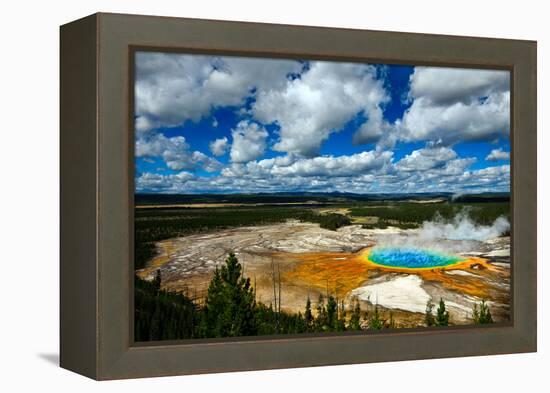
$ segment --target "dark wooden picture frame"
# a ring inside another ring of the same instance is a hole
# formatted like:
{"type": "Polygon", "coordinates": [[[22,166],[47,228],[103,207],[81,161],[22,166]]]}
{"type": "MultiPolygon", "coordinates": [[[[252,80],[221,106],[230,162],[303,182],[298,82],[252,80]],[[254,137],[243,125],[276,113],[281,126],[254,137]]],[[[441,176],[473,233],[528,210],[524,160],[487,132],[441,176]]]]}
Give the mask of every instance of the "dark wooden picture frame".
{"type": "Polygon", "coordinates": [[[62,367],[99,380],[184,374],[313,366],[526,352],[536,351],[536,193],[536,42],[526,41],[247,23],[99,13],[61,26],[61,310],[60,314],[61,337],[60,360],[62,367]],[[136,47],[189,53],[234,54],[253,56],[505,69],[511,71],[512,221],[512,323],[487,327],[453,327],[434,329],[410,329],[377,333],[235,338],[135,345],[133,338],[133,227],[134,187],[133,116],[131,59],[136,47]]]}

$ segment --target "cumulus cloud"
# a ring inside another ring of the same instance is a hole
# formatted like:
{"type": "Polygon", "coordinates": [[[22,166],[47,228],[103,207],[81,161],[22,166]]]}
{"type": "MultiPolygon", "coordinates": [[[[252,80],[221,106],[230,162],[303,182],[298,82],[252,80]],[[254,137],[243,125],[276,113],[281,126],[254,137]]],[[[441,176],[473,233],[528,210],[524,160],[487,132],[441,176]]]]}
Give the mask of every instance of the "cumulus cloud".
{"type": "Polygon", "coordinates": [[[458,192],[475,192],[500,191],[504,192],[509,191],[509,168],[488,168],[476,170],[469,170],[469,167],[475,162],[475,158],[464,158],[449,161],[446,165],[441,168],[435,168],[427,171],[405,172],[396,172],[389,181],[385,182],[384,187],[388,192],[458,192]]]}
{"type": "Polygon", "coordinates": [[[457,153],[451,148],[429,144],[425,148],[419,149],[412,152],[393,165],[393,171],[388,174],[382,183],[383,187],[390,192],[428,192],[453,191],[457,189],[462,189],[463,185],[461,182],[464,174],[468,169],[477,159],[474,157],[469,157],[459,158],[457,153]]]}
{"type": "Polygon", "coordinates": [[[192,170],[201,168],[209,172],[213,172],[221,169],[222,165],[220,162],[198,151],[191,151],[189,145],[183,136],[167,137],[160,133],[153,133],[137,139],[136,144],[135,154],[137,158],[146,157],[161,157],[169,168],[175,170],[180,170],[185,169],[192,170]]]}
{"type": "Polygon", "coordinates": [[[141,115],[141,116],[135,118],[135,129],[138,134],[149,131],[150,130],[160,125],[161,124],[157,121],[146,116],[141,115]]]}
{"type": "Polygon", "coordinates": [[[227,137],[222,137],[224,138],[219,138],[211,142],[210,141],[209,148],[210,150],[214,156],[221,156],[225,154],[229,146],[227,137]]]}
{"type": "Polygon", "coordinates": [[[466,190],[470,189],[487,191],[494,190],[503,190],[510,191],[510,165],[502,165],[498,166],[489,167],[473,171],[467,171],[457,178],[458,183],[457,186],[459,186],[466,190]]]}
{"type": "Polygon", "coordinates": [[[396,166],[398,170],[409,172],[414,171],[423,171],[444,166],[448,161],[457,157],[456,152],[450,148],[446,147],[430,147],[432,146],[416,150],[407,155],[398,162],[396,166]]]}
{"type": "Polygon", "coordinates": [[[507,137],[509,133],[510,107],[510,100],[509,91],[489,96],[482,101],[466,104],[459,102],[449,105],[435,105],[426,98],[419,98],[414,100],[411,106],[406,112],[400,124],[400,139],[404,141],[440,141],[447,144],[463,141],[492,141],[499,138],[507,137]]]}
{"type": "Polygon", "coordinates": [[[236,127],[232,131],[232,139],[233,139],[230,153],[231,161],[235,163],[241,163],[251,161],[263,155],[266,147],[266,139],[268,136],[268,132],[261,126],[254,122],[243,120],[238,123],[236,127]]]}
{"type": "Polygon", "coordinates": [[[288,155],[257,161],[251,161],[244,164],[233,164],[227,167],[221,172],[224,177],[248,177],[256,179],[264,178],[276,181],[286,181],[293,179],[302,178],[304,183],[310,181],[314,178],[325,179],[329,182],[336,178],[358,176],[381,172],[391,166],[393,153],[388,151],[384,152],[366,151],[358,154],[339,156],[321,156],[313,158],[299,158],[295,156],[288,155]]]}
{"type": "Polygon", "coordinates": [[[299,72],[303,68],[299,61],[271,59],[261,59],[234,57],[221,57],[167,53],[137,52],[136,57],[135,106],[136,122],[136,131],[143,132],[163,126],[173,126],[181,124],[188,120],[197,121],[210,114],[213,108],[228,106],[241,106],[246,98],[254,94],[255,89],[262,90],[278,89],[286,84],[288,74],[299,72]]]}
{"type": "Polygon", "coordinates": [[[144,173],[136,177],[135,186],[138,192],[144,191],[153,192],[180,192],[185,189],[185,185],[189,180],[194,178],[194,175],[188,172],[183,171],[176,174],[165,175],[156,173],[144,173]]]}
{"type": "Polygon", "coordinates": [[[404,141],[439,141],[443,143],[450,144],[460,141],[492,141],[496,139],[508,137],[510,125],[509,71],[478,70],[430,67],[416,67],[410,79],[409,99],[412,103],[401,120],[397,122],[394,132],[398,134],[395,138],[404,141]]]}
{"type": "Polygon", "coordinates": [[[392,162],[392,152],[382,153],[372,151],[353,155],[333,157],[329,156],[310,159],[285,156],[243,163],[233,163],[223,168],[219,175],[208,177],[191,177],[184,179],[174,179],[171,174],[165,176],[153,174],[149,177],[142,175],[143,179],[135,183],[143,186],[157,182],[156,187],[160,190],[160,184],[166,183],[165,192],[278,192],[282,190],[291,191],[376,193],[383,192],[439,192],[443,190],[449,192],[464,192],[508,191],[510,178],[509,166],[505,165],[476,170],[468,170],[476,158],[452,158],[443,165],[437,165],[429,169],[408,171],[400,170],[398,164],[392,162]],[[174,188],[168,187],[171,182],[174,188]]]}
{"type": "Polygon", "coordinates": [[[510,76],[508,71],[504,71],[435,67],[415,67],[415,70],[410,79],[410,86],[409,97],[413,99],[425,98],[435,105],[450,105],[460,102],[464,104],[470,104],[482,97],[509,91],[510,76]]]}
{"type": "Polygon", "coordinates": [[[501,148],[497,148],[499,149],[494,149],[489,153],[485,159],[488,161],[501,161],[508,160],[510,157],[510,153],[502,150],[501,148]]]}
{"type": "Polygon", "coordinates": [[[375,108],[370,114],[369,119],[360,126],[353,136],[353,143],[357,145],[372,143],[377,143],[380,148],[392,147],[395,142],[395,124],[392,124],[383,119],[383,114],[381,108],[375,108]]]}
{"type": "Polygon", "coordinates": [[[339,177],[356,176],[368,173],[374,170],[378,170],[390,164],[393,154],[390,150],[380,153],[369,151],[365,151],[354,155],[334,157],[335,156],[320,156],[310,159],[300,159],[287,166],[277,166],[272,169],[271,173],[275,175],[286,176],[302,176],[306,177],[317,176],[339,177]]]}
{"type": "Polygon", "coordinates": [[[382,80],[377,79],[375,67],[369,65],[327,62],[311,62],[307,71],[303,72],[299,78],[287,81],[284,88],[260,91],[252,108],[252,113],[255,119],[265,124],[275,124],[279,126],[279,140],[274,146],[274,150],[298,155],[304,157],[313,157],[319,154],[321,146],[332,133],[340,131],[347,123],[361,112],[368,119],[354,141],[360,143],[373,138],[373,134],[379,132],[377,127],[384,125],[381,106],[390,100],[384,88],[382,80]],[[376,123],[376,127],[368,125],[376,123]]]}
{"type": "MultiPolygon", "coordinates": [[[[269,192],[282,190],[340,192],[424,192],[431,191],[472,192],[509,190],[510,166],[506,165],[471,170],[476,158],[458,155],[452,145],[465,141],[495,141],[509,136],[510,118],[510,99],[509,72],[501,71],[424,67],[416,67],[410,78],[406,109],[401,119],[389,122],[384,112],[390,101],[384,74],[372,65],[331,62],[280,60],[140,52],[136,57],[135,111],[136,158],[161,158],[169,169],[178,173],[140,173],[136,179],[136,189],[163,192],[269,192]],[[211,116],[214,109],[229,106],[238,119],[229,136],[219,135],[210,137],[209,150],[217,158],[229,152],[230,163],[225,166],[213,157],[193,149],[184,136],[166,137],[158,129],[206,119],[215,128],[219,121],[211,116]],[[357,125],[349,144],[376,144],[374,150],[338,155],[320,155],[324,144],[330,143],[329,137],[351,124],[357,125]],[[425,142],[425,146],[394,161],[392,149],[399,142],[425,142]],[[202,177],[191,173],[200,169],[218,173],[202,177]],[[268,147],[282,155],[263,159],[268,147]]],[[[509,160],[509,153],[495,148],[485,159],[489,161],[509,160]]]]}

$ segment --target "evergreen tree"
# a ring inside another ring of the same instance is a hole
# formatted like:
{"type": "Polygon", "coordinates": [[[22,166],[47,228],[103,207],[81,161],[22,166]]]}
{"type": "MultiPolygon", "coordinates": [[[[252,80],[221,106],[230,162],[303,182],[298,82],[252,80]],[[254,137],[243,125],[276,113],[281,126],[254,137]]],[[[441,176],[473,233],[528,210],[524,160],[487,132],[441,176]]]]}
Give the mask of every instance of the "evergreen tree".
{"type": "Polygon", "coordinates": [[[478,309],[477,303],[474,303],[473,312],[473,319],[475,324],[488,324],[493,323],[492,315],[491,314],[488,305],[487,305],[485,300],[483,300],[478,309]]]}
{"type": "Polygon", "coordinates": [[[474,324],[479,324],[480,322],[480,313],[478,308],[477,303],[474,303],[472,314],[472,317],[474,324]]]}
{"type": "Polygon", "coordinates": [[[151,281],[145,281],[136,276],[134,283],[134,304],[135,308],[134,313],[135,319],[134,334],[134,338],[137,342],[153,340],[171,340],[198,337],[195,333],[200,317],[197,309],[191,300],[182,294],[162,290],[158,291],[158,285],[151,281]]]}
{"type": "Polygon", "coordinates": [[[322,294],[320,294],[318,300],[317,309],[316,307],[317,313],[314,324],[315,328],[316,333],[317,332],[321,332],[325,330],[326,329],[327,321],[327,312],[324,303],[324,298],[322,294]]]}
{"type": "Polygon", "coordinates": [[[373,313],[372,314],[368,321],[368,325],[369,329],[378,330],[382,329],[384,324],[380,316],[378,308],[378,304],[375,304],[373,313]]]}
{"type": "Polygon", "coordinates": [[[304,316],[306,331],[312,331],[313,327],[314,318],[311,309],[311,303],[309,295],[308,294],[306,305],[304,316]]]}
{"type": "Polygon", "coordinates": [[[437,310],[436,323],[437,326],[448,326],[449,320],[449,314],[446,310],[445,304],[442,298],[440,298],[439,306],[437,310]]]}
{"type": "Polygon", "coordinates": [[[155,278],[154,278],[152,283],[154,288],[157,292],[160,291],[161,287],[162,280],[161,279],[161,273],[160,269],[157,269],[155,274],[155,278]]]}
{"type": "Polygon", "coordinates": [[[351,330],[361,330],[361,311],[360,304],[358,300],[355,300],[355,306],[351,315],[348,327],[351,330]]]}
{"type": "Polygon", "coordinates": [[[206,337],[226,337],[252,335],[256,334],[255,311],[254,293],[250,283],[250,279],[245,279],[242,275],[242,268],[238,260],[232,252],[226,260],[226,264],[215,271],[214,276],[210,283],[204,308],[204,313],[206,332],[206,337]]]}
{"type": "Polygon", "coordinates": [[[432,299],[428,300],[426,305],[425,322],[426,326],[432,326],[435,324],[435,320],[433,315],[433,311],[434,305],[431,301],[431,300],[432,299]]]}
{"type": "Polygon", "coordinates": [[[149,335],[149,340],[151,341],[156,340],[160,340],[161,336],[160,334],[161,324],[160,306],[158,302],[155,302],[155,305],[153,313],[151,317],[149,335]]]}
{"type": "Polygon", "coordinates": [[[331,331],[333,330],[337,330],[337,322],[338,318],[337,313],[338,304],[337,303],[332,295],[330,295],[327,300],[326,313],[326,320],[327,330],[331,331]]]}
{"type": "Polygon", "coordinates": [[[482,303],[480,307],[480,319],[481,323],[486,324],[494,323],[493,322],[492,316],[491,314],[488,305],[486,305],[485,300],[482,300],[482,303]]]}
{"type": "Polygon", "coordinates": [[[308,331],[306,323],[304,318],[300,311],[299,311],[296,317],[293,330],[292,333],[303,333],[308,331]]]}

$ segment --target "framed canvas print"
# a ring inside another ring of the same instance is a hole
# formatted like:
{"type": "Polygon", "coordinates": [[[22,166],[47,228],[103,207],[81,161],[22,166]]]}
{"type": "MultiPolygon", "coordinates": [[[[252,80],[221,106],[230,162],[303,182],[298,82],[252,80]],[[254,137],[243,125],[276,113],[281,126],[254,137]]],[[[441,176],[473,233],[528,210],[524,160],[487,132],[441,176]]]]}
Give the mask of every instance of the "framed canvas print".
{"type": "Polygon", "coordinates": [[[97,14],[61,27],[61,366],[96,379],[107,379],[536,351],[536,42],[109,14],[97,14]]]}

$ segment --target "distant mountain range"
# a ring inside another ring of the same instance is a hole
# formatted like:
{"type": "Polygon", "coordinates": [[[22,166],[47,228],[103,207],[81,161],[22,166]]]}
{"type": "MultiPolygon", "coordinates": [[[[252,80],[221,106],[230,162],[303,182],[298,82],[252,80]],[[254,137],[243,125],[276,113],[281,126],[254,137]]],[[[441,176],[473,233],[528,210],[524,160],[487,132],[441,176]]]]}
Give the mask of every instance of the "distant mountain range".
{"type": "Polygon", "coordinates": [[[280,192],[276,193],[253,193],[229,194],[135,194],[135,205],[164,204],[218,203],[308,203],[312,202],[327,203],[362,201],[399,201],[414,200],[443,199],[457,203],[478,202],[504,202],[510,200],[510,193],[492,192],[473,194],[458,194],[442,192],[420,193],[392,193],[364,194],[333,192],[326,193],[318,192],[280,192]]]}

